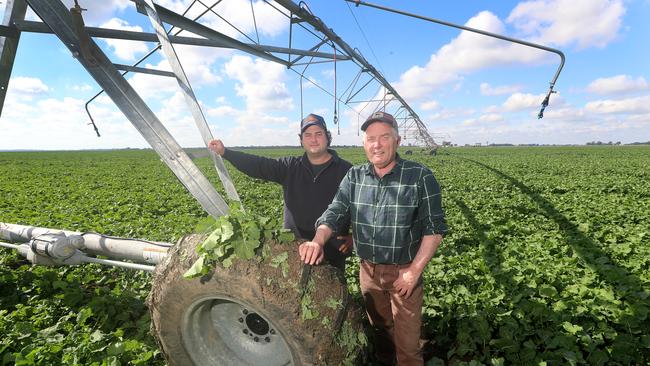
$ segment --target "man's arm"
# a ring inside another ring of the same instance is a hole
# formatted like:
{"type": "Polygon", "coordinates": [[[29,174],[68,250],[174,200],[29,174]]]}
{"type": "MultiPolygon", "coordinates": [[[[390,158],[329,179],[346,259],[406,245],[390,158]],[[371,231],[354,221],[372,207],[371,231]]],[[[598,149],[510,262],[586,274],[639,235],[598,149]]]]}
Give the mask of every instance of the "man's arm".
{"type": "Polygon", "coordinates": [[[281,184],[284,182],[287,172],[287,163],[284,159],[280,160],[273,159],[245,153],[228,149],[223,145],[222,140],[211,140],[208,146],[209,149],[220,155],[231,163],[236,168],[251,177],[275,182],[281,184]]]}
{"type": "Polygon", "coordinates": [[[414,259],[409,266],[400,269],[398,278],[394,283],[395,288],[400,295],[406,298],[410,297],[410,296],[417,284],[426,266],[434,255],[442,241],[443,237],[439,234],[432,235],[427,235],[423,236],[419,249],[414,259]]]}
{"type": "Polygon", "coordinates": [[[329,226],[322,224],[317,229],[314,237],[312,241],[302,243],[299,247],[299,253],[301,261],[311,265],[320,264],[324,258],[324,254],[323,247],[333,234],[333,230],[329,226]]]}

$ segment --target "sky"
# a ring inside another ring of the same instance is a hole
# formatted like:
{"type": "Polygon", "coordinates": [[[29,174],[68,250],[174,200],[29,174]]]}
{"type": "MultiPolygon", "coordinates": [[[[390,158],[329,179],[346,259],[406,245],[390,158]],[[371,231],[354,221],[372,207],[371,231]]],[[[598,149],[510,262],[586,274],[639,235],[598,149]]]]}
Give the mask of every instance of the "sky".
{"type": "MultiPolygon", "coordinates": [[[[342,0],[306,0],[309,10],[374,65],[417,113],[435,141],[459,144],[583,144],[594,141],[631,143],[650,140],[650,53],[647,40],[650,35],[650,0],[572,0],[492,1],[458,0],[454,2],[375,0],[376,4],[516,38],[561,50],[567,57],[542,120],[536,117],[560,61],[555,54],[364,6],[357,7],[342,0]]],[[[302,65],[291,71],[282,65],[231,49],[176,45],[177,52],[213,134],[229,146],[252,146],[297,145],[300,116],[313,112],[323,116],[334,136],[333,145],[360,145],[359,126],[376,105],[335,103],[333,94],[342,97],[359,70],[350,62],[324,63],[309,66],[301,79],[302,65]]],[[[83,105],[101,89],[58,38],[50,34],[22,33],[0,122],[0,150],[68,150],[148,147],[147,143],[105,93],[88,105],[102,136],[97,138],[83,105]]],[[[240,41],[287,47],[290,34],[293,48],[309,48],[316,43],[314,36],[296,26],[290,31],[288,18],[266,2],[254,0],[224,0],[213,8],[242,34],[210,12],[200,21],[240,41]]],[[[174,78],[130,73],[125,77],[183,147],[202,147],[203,141],[174,78]]],[[[94,1],[79,0],[87,26],[149,32],[153,29],[147,17],[137,12],[131,0],[94,1]]],[[[94,39],[114,64],[133,64],[156,45],[148,42],[94,39]]],[[[141,65],[148,68],[171,70],[163,54],[156,53],[141,65]]],[[[163,0],[156,3],[182,14],[191,1],[163,0]]],[[[363,91],[370,100],[382,91],[372,85],[363,91]]],[[[193,17],[204,8],[194,3],[187,15],[193,17]]],[[[39,20],[33,12],[28,11],[27,20],[39,20]]],[[[405,137],[403,145],[416,142],[405,137]]],[[[69,8],[73,1],[63,1],[69,8]]]]}

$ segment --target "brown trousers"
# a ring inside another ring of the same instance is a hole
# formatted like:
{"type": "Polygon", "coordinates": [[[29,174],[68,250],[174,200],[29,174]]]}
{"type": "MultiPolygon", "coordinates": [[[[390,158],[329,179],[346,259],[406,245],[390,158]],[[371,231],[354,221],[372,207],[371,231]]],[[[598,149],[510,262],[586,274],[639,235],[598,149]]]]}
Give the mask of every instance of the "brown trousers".
{"type": "Polygon", "coordinates": [[[376,338],[375,353],[378,361],[391,366],[395,357],[399,366],[423,365],[423,359],[419,343],[422,319],[421,315],[423,299],[423,288],[421,279],[410,297],[406,299],[399,295],[393,285],[398,276],[398,270],[406,265],[386,264],[372,264],[362,259],[360,267],[360,285],[370,323],[374,329],[376,338]]]}

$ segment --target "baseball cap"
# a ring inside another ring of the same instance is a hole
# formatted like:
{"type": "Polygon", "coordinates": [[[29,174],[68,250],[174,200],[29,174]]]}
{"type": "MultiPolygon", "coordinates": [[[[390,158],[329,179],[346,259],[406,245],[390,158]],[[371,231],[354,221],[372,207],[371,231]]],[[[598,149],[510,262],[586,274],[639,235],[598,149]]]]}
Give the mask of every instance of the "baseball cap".
{"type": "Polygon", "coordinates": [[[327,131],[327,129],[325,121],[321,116],[314,114],[308,114],[301,122],[301,133],[303,132],[309,127],[313,125],[317,125],[321,127],[326,131],[327,131]]]}
{"type": "Polygon", "coordinates": [[[398,131],[398,126],[397,122],[394,117],[390,114],[382,111],[377,111],[372,114],[361,126],[361,130],[364,131],[368,128],[369,125],[375,122],[383,122],[389,124],[398,131]]]}

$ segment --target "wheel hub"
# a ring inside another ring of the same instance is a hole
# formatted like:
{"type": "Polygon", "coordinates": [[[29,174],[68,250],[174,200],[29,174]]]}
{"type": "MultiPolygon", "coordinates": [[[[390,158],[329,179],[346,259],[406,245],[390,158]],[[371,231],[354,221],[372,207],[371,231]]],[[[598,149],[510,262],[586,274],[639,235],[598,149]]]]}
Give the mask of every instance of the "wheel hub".
{"type": "Polygon", "coordinates": [[[243,304],[236,300],[222,297],[210,297],[195,301],[188,309],[183,317],[182,336],[183,343],[195,365],[217,365],[226,364],[249,365],[294,365],[290,349],[286,341],[273,324],[264,314],[253,307],[243,304]]]}

